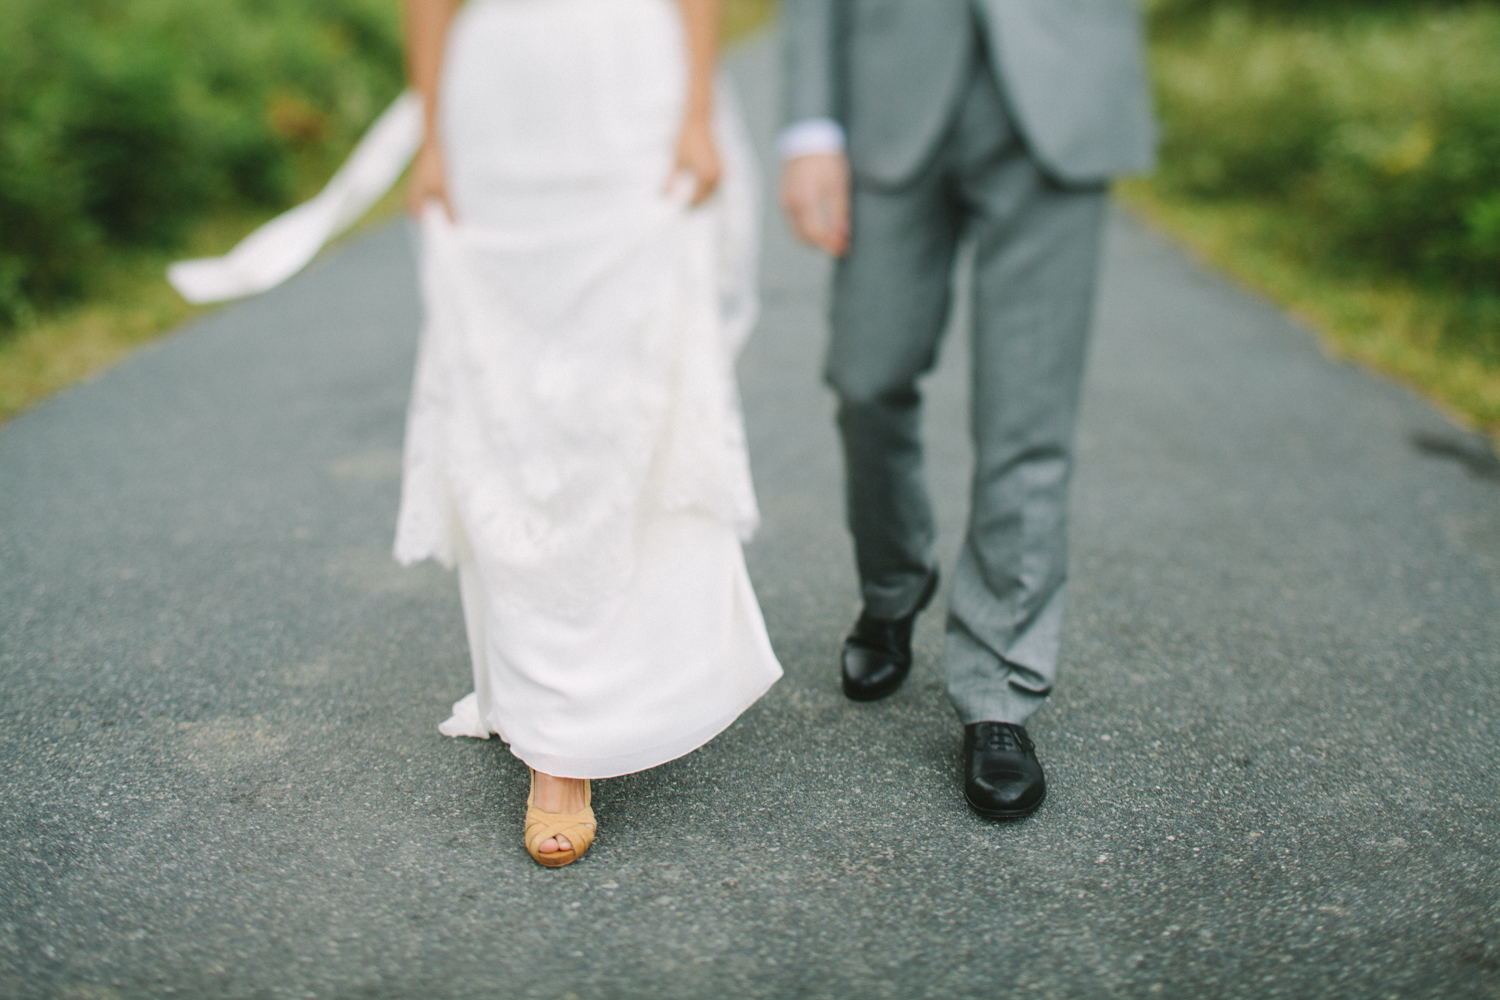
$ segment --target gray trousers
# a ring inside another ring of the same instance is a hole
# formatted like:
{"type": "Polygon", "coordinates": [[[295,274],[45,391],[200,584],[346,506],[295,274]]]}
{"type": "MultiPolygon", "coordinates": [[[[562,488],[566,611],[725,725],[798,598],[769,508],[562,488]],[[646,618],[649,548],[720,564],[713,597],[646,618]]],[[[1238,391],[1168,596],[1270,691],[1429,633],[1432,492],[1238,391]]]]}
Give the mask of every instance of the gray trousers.
{"type": "Polygon", "coordinates": [[[893,190],[854,185],[851,249],[836,268],[827,379],[839,398],[838,420],[846,458],[847,508],[864,603],[878,617],[909,614],[934,568],[935,525],[923,474],[918,377],[933,366],[950,307],[951,274],[959,241],[973,240],[972,431],[976,462],[967,535],[952,585],[946,644],[946,689],[963,723],[988,720],[1022,723],[1040,706],[1056,681],[1067,566],[1066,519],[1074,427],[1092,310],[1106,200],[1103,186],[1063,187],[1046,176],[1022,144],[986,59],[981,54],[951,127],[930,164],[909,184],[893,190]]]}

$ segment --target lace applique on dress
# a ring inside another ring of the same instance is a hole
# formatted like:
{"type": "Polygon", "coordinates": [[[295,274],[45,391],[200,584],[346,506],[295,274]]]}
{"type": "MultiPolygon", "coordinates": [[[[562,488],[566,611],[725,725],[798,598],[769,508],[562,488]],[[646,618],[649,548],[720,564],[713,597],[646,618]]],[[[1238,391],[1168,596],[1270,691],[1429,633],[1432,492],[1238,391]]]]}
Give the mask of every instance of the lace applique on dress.
{"type": "Polygon", "coordinates": [[[722,190],[701,208],[689,209],[680,198],[619,199],[620,208],[541,227],[498,230],[456,225],[434,210],[421,221],[422,282],[428,308],[408,422],[404,483],[395,554],[407,564],[430,556],[452,566],[460,523],[497,595],[556,614],[582,616],[629,585],[642,517],[659,511],[702,510],[749,538],[758,520],[733,372],[733,358],[754,320],[754,192],[744,139],[728,118],[720,129],[727,170],[722,190]]]}

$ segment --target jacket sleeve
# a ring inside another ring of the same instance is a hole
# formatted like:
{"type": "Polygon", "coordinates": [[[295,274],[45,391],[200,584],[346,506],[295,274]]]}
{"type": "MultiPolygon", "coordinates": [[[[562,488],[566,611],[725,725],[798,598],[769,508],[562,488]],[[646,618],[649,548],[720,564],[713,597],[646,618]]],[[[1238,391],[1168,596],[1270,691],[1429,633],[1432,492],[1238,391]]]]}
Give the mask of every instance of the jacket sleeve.
{"type": "Polygon", "coordinates": [[[841,0],[783,0],[781,7],[781,25],[784,66],[783,79],[783,126],[811,119],[843,120],[840,67],[842,52],[842,39],[840,29],[841,0]]]}

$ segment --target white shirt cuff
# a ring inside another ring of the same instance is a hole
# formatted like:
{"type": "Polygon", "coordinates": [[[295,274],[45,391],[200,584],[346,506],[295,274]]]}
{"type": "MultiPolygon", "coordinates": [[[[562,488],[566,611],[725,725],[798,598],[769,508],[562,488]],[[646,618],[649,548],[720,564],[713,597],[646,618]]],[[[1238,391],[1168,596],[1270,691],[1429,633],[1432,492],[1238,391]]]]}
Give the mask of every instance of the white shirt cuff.
{"type": "Polygon", "coordinates": [[[830,118],[812,118],[796,122],[783,129],[778,141],[778,151],[784,161],[807,155],[842,153],[846,147],[846,138],[844,130],[838,122],[830,118]]]}

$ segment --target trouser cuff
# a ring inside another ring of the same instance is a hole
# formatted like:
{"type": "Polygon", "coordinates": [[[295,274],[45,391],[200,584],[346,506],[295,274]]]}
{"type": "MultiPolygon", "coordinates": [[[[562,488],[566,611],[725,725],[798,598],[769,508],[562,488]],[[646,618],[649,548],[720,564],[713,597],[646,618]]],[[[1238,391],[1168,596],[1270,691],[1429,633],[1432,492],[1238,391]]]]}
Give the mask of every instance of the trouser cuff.
{"type": "Polygon", "coordinates": [[[861,590],[865,611],[875,617],[888,620],[908,617],[929,603],[936,588],[937,569],[933,568],[925,575],[912,576],[895,583],[862,583],[861,590]]]}

